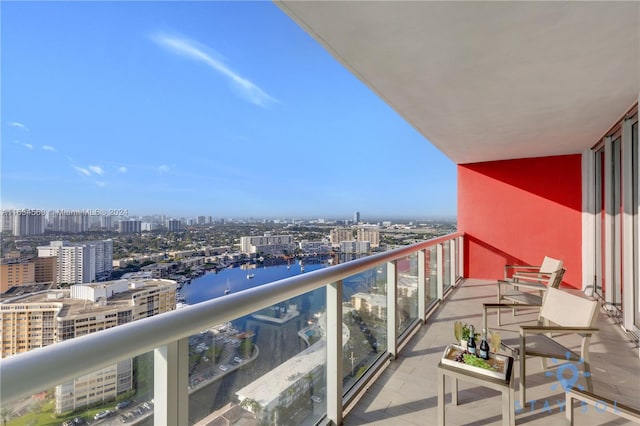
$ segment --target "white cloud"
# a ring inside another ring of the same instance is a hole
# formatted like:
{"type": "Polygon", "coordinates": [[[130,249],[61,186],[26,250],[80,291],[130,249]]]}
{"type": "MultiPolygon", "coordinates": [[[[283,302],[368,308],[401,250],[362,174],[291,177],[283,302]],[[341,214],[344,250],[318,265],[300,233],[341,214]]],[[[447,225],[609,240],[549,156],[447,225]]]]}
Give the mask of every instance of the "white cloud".
{"type": "Polygon", "coordinates": [[[25,131],[29,131],[29,129],[24,124],[17,122],[9,122],[8,124],[9,126],[18,128],[25,131]]]}
{"type": "Polygon", "coordinates": [[[127,167],[123,166],[121,166],[118,168],[118,172],[123,173],[127,173],[128,171],[127,167]]]}
{"type": "Polygon", "coordinates": [[[23,146],[31,150],[33,149],[33,145],[28,143],[24,143],[23,146]]]}
{"type": "Polygon", "coordinates": [[[105,187],[106,185],[106,183],[102,181],[97,181],[95,182],[97,186],[101,187],[105,187]]]}
{"type": "Polygon", "coordinates": [[[158,171],[162,173],[168,172],[170,170],[169,166],[165,165],[161,165],[158,167],[158,171]]]}
{"type": "Polygon", "coordinates": [[[43,150],[48,151],[54,152],[58,151],[52,146],[48,145],[43,145],[42,148],[43,150]]]}
{"type": "Polygon", "coordinates": [[[103,168],[97,165],[91,165],[87,168],[92,172],[99,175],[101,175],[104,173],[103,168]]]}
{"type": "Polygon", "coordinates": [[[228,78],[232,84],[239,92],[241,96],[251,103],[264,107],[273,102],[278,102],[278,100],[272,97],[254,83],[238,74],[229,68],[222,62],[203,50],[207,48],[191,41],[177,37],[159,34],[151,37],[154,42],[163,47],[194,60],[204,63],[217,72],[228,78]]]}
{"type": "Polygon", "coordinates": [[[91,172],[85,168],[84,168],[77,166],[73,165],[75,166],[72,166],[75,170],[82,174],[86,176],[91,176],[91,172]]]}

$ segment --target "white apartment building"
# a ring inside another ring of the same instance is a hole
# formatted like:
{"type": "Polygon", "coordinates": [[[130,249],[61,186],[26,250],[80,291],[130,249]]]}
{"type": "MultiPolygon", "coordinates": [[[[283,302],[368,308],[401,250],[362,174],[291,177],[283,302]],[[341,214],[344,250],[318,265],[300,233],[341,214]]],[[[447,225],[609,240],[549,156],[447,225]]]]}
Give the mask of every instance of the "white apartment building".
{"type": "Polygon", "coordinates": [[[303,253],[327,253],[331,252],[332,246],[326,242],[318,241],[303,241],[299,243],[299,247],[303,253]]]}
{"type": "Polygon", "coordinates": [[[53,241],[47,246],[38,246],[38,257],[48,257],[53,256],[57,257],[57,283],[77,284],[91,282],[110,272],[113,268],[113,240],[103,240],[101,241],[95,241],[79,243],[70,243],[67,241],[53,241]]]}
{"type": "Polygon", "coordinates": [[[18,209],[16,210],[2,210],[2,231],[11,231],[14,236],[26,236],[43,234],[45,230],[45,213],[43,210],[31,209],[18,209]]]}
{"type": "Polygon", "coordinates": [[[352,240],[354,241],[342,241],[340,244],[340,249],[341,253],[354,254],[366,254],[370,252],[371,246],[369,241],[358,241],[352,240]]]}
{"type": "Polygon", "coordinates": [[[49,225],[55,232],[78,233],[90,231],[90,212],[86,211],[67,211],[61,210],[59,211],[50,211],[48,215],[49,221],[49,225]]]}
{"type": "Polygon", "coordinates": [[[241,252],[248,254],[256,254],[271,255],[290,254],[294,252],[296,248],[293,237],[289,235],[266,235],[262,236],[245,236],[241,237],[241,252]]]}
{"type": "MultiPolygon", "coordinates": [[[[51,291],[46,294],[35,294],[0,304],[0,336],[1,348],[0,359],[6,357],[133,321],[173,310],[176,304],[176,281],[147,279],[143,280],[122,280],[100,283],[74,285],[68,290],[51,291]]],[[[62,413],[96,403],[112,400],[119,394],[132,389],[133,379],[132,360],[126,360],[56,387],[56,413],[62,413]]]]}

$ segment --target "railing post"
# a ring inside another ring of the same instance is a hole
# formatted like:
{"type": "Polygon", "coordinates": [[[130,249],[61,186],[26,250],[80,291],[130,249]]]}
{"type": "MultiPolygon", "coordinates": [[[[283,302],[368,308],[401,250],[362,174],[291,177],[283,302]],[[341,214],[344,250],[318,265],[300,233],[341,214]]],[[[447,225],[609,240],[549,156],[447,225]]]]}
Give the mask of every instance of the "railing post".
{"type": "Polygon", "coordinates": [[[450,251],[449,249],[450,277],[450,282],[452,286],[456,286],[456,271],[457,267],[456,256],[457,250],[458,248],[456,239],[452,239],[449,241],[450,251]]]}
{"type": "Polygon", "coordinates": [[[388,351],[394,360],[397,355],[397,334],[398,326],[397,303],[397,261],[387,262],[387,340],[388,338],[387,345],[388,351]]]}
{"type": "Polygon", "coordinates": [[[326,335],[327,343],[327,383],[326,387],[327,409],[327,415],[329,420],[336,425],[342,425],[342,420],[343,408],[342,404],[343,390],[343,353],[342,336],[343,312],[342,305],[343,289],[342,280],[326,285],[326,293],[327,313],[326,311],[327,325],[326,335]]]}
{"type": "Polygon", "coordinates": [[[464,264],[464,246],[465,242],[464,240],[464,236],[460,236],[459,238],[458,236],[458,259],[459,265],[458,269],[459,273],[459,277],[463,278],[465,277],[464,264]]]}
{"type": "Polygon", "coordinates": [[[418,272],[418,311],[420,320],[423,322],[425,321],[426,308],[426,265],[426,255],[425,250],[420,250],[417,252],[418,272]]]}
{"type": "Polygon", "coordinates": [[[173,342],[154,350],[154,425],[159,426],[188,424],[189,403],[188,396],[188,337],[173,342]]]}
{"type": "Polygon", "coordinates": [[[437,299],[441,301],[443,298],[444,273],[443,250],[443,244],[436,244],[436,270],[437,284],[436,288],[437,292],[437,299]]]}

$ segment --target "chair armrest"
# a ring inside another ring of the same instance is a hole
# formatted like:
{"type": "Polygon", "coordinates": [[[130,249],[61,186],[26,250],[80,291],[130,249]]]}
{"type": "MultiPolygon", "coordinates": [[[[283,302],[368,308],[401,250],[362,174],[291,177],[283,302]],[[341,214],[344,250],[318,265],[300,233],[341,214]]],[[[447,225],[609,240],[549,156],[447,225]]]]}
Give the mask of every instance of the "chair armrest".
{"type": "Polygon", "coordinates": [[[505,265],[505,269],[512,269],[516,268],[527,269],[539,269],[541,266],[520,265],[505,265]]]}
{"type": "Polygon", "coordinates": [[[482,320],[483,329],[487,329],[487,313],[488,309],[513,309],[528,308],[532,308],[541,309],[541,305],[523,304],[513,304],[491,303],[484,303],[483,306],[483,322],[482,320]]]}
{"type": "Polygon", "coordinates": [[[518,271],[520,272],[515,272],[512,277],[513,278],[517,277],[522,278],[533,278],[548,279],[551,275],[551,273],[543,272],[534,272],[518,271]]]}
{"type": "Polygon", "coordinates": [[[540,309],[541,307],[540,305],[524,304],[520,304],[488,303],[484,303],[483,306],[484,309],[493,308],[498,309],[502,309],[502,308],[506,309],[521,308],[536,308],[540,309]]]}
{"type": "Polygon", "coordinates": [[[498,280],[498,285],[509,285],[515,287],[535,290],[546,291],[548,287],[540,283],[532,282],[514,282],[502,280],[498,280]]]}
{"type": "Polygon", "coordinates": [[[524,281],[535,282],[548,282],[550,278],[550,274],[525,274],[517,273],[512,275],[512,277],[506,281],[520,282],[524,281]]]}
{"type": "Polygon", "coordinates": [[[520,265],[505,265],[504,270],[504,275],[505,279],[508,278],[509,271],[512,270],[519,270],[523,269],[524,270],[539,270],[540,266],[520,265]]]}
{"type": "Polygon", "coordinates": [[[520,326],[520,335],[529,334],[537,334],[556,333],[560,333],[564,332],[569,333],[592,334],[598,332],[600,328],[588,327],[575,327],[553,326],[520,326]]]}

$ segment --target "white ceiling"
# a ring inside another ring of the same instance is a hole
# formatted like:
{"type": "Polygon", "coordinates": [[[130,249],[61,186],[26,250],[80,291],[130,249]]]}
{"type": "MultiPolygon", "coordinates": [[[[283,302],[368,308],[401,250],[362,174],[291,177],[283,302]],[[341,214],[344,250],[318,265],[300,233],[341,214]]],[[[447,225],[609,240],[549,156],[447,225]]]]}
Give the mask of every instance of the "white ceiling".
{"type": "Polygon", "coordinates": [[[495,160],[580,153],[595,143],[638,98],[640,91],[640,2],[528,2],[336,1],[295,1],[276,1],[277,5],[447,156],[458,164],[495,160]]]}

